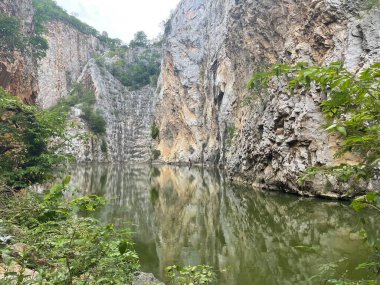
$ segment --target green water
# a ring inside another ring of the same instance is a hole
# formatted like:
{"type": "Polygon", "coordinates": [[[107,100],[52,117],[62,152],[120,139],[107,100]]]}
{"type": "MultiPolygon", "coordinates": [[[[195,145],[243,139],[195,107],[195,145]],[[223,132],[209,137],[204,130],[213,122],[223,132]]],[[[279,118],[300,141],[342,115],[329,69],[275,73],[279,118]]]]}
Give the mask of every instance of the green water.
{"type": "MultiPolygon", "coordinates": [[[[373,254],[358,232],[363,226],[358,215],[346,203],[332,202],[303,198],[282,193],[264,192],[228,185],[221,173],[215,171],[164,166],[151,168],[147,165],[116,165],[94,164],[73,167],[73,184],[86,194],[94,193],[106,196],[110,203],[98,214],[101,220],[119,225],[127,225],[133,229],[136,249],[141,259],[143,271],[154,273],[159,279],[164,280],[164,267],[175,264],[186,265],[207,264],[214,267],[218,275],[217,284],[229,285],[311,284],[324,284],[316,279],[309,281],[311,277],[317,274],[321,265],[338,261],[336,271],[324,274],[326,277],[339,277],[343,275],[356,280],[367,277],[369,272],[362,270],[354,270],[358,263],[367,261],[373,254]]],[[[375,214],[371,214],[365,226],[369,233],[379,232],[375,214]]]]}

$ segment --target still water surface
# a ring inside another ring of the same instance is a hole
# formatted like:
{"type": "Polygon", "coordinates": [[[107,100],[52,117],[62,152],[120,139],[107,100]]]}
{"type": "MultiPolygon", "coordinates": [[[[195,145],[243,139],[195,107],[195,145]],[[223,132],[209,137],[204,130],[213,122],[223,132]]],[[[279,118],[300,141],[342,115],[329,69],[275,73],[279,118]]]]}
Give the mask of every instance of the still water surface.
{"type": "MultiPolygon", "coordinates": [[[[345,276],[358,279],[367,277],[368,272],[354,270],[357,264],[367,261],[372,254],[369,248],[357,232],[363,227],[360,218],[347,204],[303,198],[282,193],[264,192],[229,185],[219,171],[194,168],[164,166],[130,165],[89,164],[73,166],[72,175],[72,183],[86,194],[104,195],[109,201],[107,205],[98,215],[101,220],[118,225],[128,225],[133,229],[136,248],[141,260],[143,271],[154,273],[159,279],[164,280],[164,267],[175,264],[186,265],[207,264],[213,266],[219,275],[217,284],[226,285],[321,284],[315,280],[309,281],[310,277],[317,274],[321,265],[339,261],[336,276],[344,274],[343,269],[349,269],[345,276]]],[[[366,226],[369,232],[377,231],[374,217],[366,226]]]]}

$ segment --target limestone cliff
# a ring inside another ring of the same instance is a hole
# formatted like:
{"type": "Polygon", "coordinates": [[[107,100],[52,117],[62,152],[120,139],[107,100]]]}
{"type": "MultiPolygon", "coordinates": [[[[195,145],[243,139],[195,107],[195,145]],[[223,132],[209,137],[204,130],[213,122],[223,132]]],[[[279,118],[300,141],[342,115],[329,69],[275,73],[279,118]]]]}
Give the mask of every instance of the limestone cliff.
{"type": "MultiPolygon", "coordinates": [[[[38,91],[37,73],[35,68],[36,64],[36,60],[29,54],[16,51],[10,56],[1,56],[0,61],[0,85],[8,91],[26,102],[33,103],[35,102],[38,91]]],[[[20,0],[16,1],[12,0],[0,0],[0,13],[16,17],[20,19],[21,33],[25,36],[29,36],[33,34],[34,28],[33,22],[34,12],[32,5],[32,0],[20,0]]]]}
{"type": "Polygon", "coordinates": [[[59,99],[67,95],[81,74],[85,66],[92,57],[98,52],[104,52],[105,46],[95,37],[81,32],[67,24],[60,21],[52,21],[45,24],[46,30],[45,36],[48,41],[49,47],[46,56],[41,61],[38,67],[38,82],[40,87],[40,91],[38,95],[38,104],[43,107],[47,108],[55,105],[59,99]]]}
{"type": "MultiPolygon", "coordinates": [[[[246,85],[251,76],[259,69],[274,63],[306,61],[315,64],[325,64],[339,59],[353,72],[380,59],[380,9],[371,1],[327,0],[249,0],[245,1],[231,0],[182,0],[174,13],[168,26],[163,55],[162,78],[155,108],[156,121],[160,129],[160,137],[156,144],[166,162],[183,161],[205,162],[224,165],[229,173],[255,185],[273,189],[280,189],[310,195],[340,195],[348,189],[336,182],[316,181],[305,190],[296,183],[298,175],[309,166],[337,163],[333,156],[339,142],[321,129],[324,122],[319,104],[323,98],[318,93],[305,91],[295,96],[289,96],[280,83],[266,92],[255,94],[248,91],[246,85]]],[[[366,185],[370,188],[376,185],[366,185]]]]}
{"type": "Polygon", "coordinates": [[[99,66],[93,58],[85,67],[78,81],[88,88],[94,90],[97,99],[96,108],[101,111],[107,124],[107,130],[104,139],[107,147],[106,151],[101,152],[101,139],[91,136],[89,140],[87,136],[82,135],[91,133],[80,118],[80,113],[72,117],[79,122],[79,128],[77,124],[75,129],[68,130],[72,133],[73,139],[69,145],[69,149],[68,153],[74,153],[78,161],[102,161],[115,162],[148,161],[150,158],[150,127],[152,120],[152,112],[154,93],[154,89],[148,86],[135,91],[131,91],[124,86],[107,71],[104,66],[99,66]]]}

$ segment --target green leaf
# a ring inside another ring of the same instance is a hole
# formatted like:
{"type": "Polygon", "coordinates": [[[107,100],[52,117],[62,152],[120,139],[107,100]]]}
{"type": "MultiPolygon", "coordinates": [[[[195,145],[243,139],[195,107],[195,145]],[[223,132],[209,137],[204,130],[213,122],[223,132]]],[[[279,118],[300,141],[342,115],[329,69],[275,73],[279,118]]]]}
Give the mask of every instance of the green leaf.
{"type": "Polygon", "coordinates": [[[71,179],[71,176],[67,176],[63,179],[62,183],[65,187],[66,186],[70,183],[71,179]]]}
{"type": "Polygon", "coordinates": [[[347,136],[347,132],[345,127],[341,126],[338,126],[337,129],[338,132],[344,136],[347,136]]]}

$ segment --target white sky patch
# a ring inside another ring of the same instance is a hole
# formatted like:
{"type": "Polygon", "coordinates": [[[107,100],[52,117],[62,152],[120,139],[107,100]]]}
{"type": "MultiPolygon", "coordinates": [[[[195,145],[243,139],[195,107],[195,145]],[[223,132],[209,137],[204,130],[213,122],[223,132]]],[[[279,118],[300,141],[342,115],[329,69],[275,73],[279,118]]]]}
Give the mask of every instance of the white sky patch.
{"type": "Polygon", "coordinates": [[[74,15],[84,22],[95,28],[101,32],[104,31],[108,32],[109,36],[115,38],[119,38],[127,43],[132,39],[134,34],[138,31],[144,31],[150,39],[156,38],[162,30],[161,23],[169,18],[170,14],[176,7],[180,0],[57,0],[55,1],[69,13],[74,15]]]}

